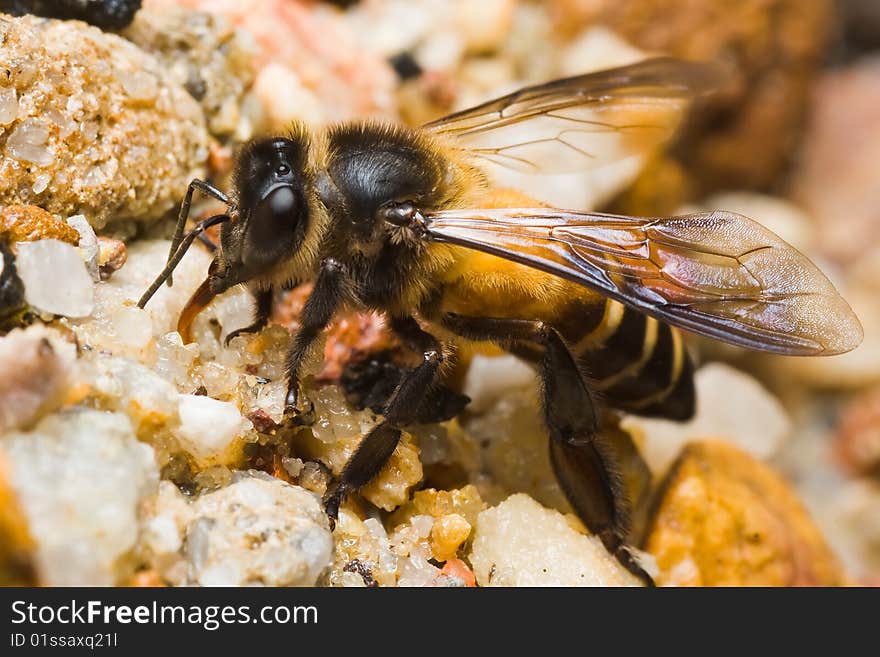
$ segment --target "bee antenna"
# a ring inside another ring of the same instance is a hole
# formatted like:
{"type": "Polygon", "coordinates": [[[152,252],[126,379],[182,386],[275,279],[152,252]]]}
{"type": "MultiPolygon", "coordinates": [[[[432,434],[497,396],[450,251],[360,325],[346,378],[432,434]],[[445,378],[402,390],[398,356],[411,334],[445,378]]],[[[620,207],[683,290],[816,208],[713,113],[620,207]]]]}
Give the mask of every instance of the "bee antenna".
{"type": "Polygon", "coordinates": [[[138,302],[137,306],[143,309],[155,293],[171,275],[197,237],[210,227],[229,221],[231,216],[224,214],[219,214],[199,222],[193,229],[184,236],[163,270],[144,293],[138,302]]]}

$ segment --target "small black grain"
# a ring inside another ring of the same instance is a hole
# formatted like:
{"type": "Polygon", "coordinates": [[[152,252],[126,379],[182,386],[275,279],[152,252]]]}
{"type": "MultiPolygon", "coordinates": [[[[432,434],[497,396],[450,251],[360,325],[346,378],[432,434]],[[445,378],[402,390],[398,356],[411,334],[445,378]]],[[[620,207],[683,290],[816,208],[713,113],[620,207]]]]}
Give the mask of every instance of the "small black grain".
{"type": "Polygon", "coordinates": [[[407,51],[403,51],[389,58],[389,63],[397,74],[400,80],[407,80],[416,78],[422,75],[423,69],[415,59],[411,53],[407,51]]]}
{"type": "Polygon", "coordinates": [[[120,30],[128,26],[141,6],[143,0],[0,0],[0,11],[17,16],[31,14],[51,18],[81,20],[106,30],[120,30]]]}

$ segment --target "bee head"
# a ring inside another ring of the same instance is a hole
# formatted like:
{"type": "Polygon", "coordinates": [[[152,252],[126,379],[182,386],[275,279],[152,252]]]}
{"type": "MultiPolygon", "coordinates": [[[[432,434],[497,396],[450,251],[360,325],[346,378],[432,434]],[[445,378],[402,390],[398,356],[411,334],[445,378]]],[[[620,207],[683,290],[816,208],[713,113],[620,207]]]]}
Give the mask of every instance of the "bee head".
{"type": "Polygon", "coordinates": [[[303,243],[308,223],[309,208],[306,190],[308,184],[306,171],[307,145],[304,138],[273,137],[253,140],[241,150],[234,174],[234,185],[237,197],[237,215],[234,220],[223,224],[221,230],[221,248],[211,269],[210,286],[213,293],[218,294],[232,286],[265,273],[281,262],[294,256],[303,243]]]}

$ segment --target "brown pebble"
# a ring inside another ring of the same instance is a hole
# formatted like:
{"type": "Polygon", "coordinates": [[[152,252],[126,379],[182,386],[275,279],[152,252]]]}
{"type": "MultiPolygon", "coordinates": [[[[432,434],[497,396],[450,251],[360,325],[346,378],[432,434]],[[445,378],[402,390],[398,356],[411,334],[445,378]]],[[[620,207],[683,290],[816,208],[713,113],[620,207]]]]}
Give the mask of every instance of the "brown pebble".
{"type": "Polygon", "coordinates": [[[252,423],[257,431],[261,433],[273,433],[280,425],[272,419],[266,411],[262,409],[257,409],[246,416],[252,423]]]}
{"type": "Polygon", "coordinates": [[[101,279],[105,281],[109,279],[112,274],[122,268],[127,260],[127,250],[125,244],[121,240],[104,237],[98,237],[98,243],[99,251],[98,258],[99,272],[101,279]]]}
{"type": "Polygon", "coordinates": [[[697,586],[831,586],[847,584],[846,576],[818,529],[789,485],[773,471],[744,452],[724,442],[711,440],[692,443],[685,447],[661,487],[661,496],[649,529],[645,549],[655,557],[661,572],[656,580],[659,585],[697,586]]]}
{"type": "Polygon", "coordinates": [[[131,578],[128,583],[129,586],[134,587],[165,587],[167,585],[157,571],[151,569],[136,572],[131,578]]]}
{"type": "Polygon", "coordinates": [[[27,242],[50,238],[61,240],[75,246],[79,244],[80,234],[72,227],[40,207],[32,205],[8,205],[0,208],[0,234],[5,233],[9,236],[12,242],[27,242]]]}
{"type": "Polygon", "coordinates": [[[214,177],[224,176],[232,170],[234,162],[232,148],[220,144],[216,139],[212,139],[209,144],[208,166],[214,177]]]}
{"type": "Polygon", "coordinates": [[[834,443],[835,455],[849,471],[860,474],[880,476],[880,388],[875,388],[860,395],[850,402],[843,412],[834,443]]]}

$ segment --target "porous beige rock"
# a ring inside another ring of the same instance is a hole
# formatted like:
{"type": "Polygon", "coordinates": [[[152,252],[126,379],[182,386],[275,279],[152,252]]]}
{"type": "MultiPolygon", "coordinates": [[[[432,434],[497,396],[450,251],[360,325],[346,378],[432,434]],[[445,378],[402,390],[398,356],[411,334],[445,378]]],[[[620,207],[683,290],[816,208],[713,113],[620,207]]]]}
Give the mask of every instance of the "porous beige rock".
{"type": "Polygon", "coordinates": [[[263,473],[239,473],[234,474],[232,483],[218,490],[203,494],[188,504],[171,484],[164,484],[146,523],[145,537],[142,547],[165,578],[177,586],[186,584],[240,586],[247,585],[308,586],[315,584],[319,576],[330,563],[333,547],[327,518],[317,496],[297,486],[290,485],[263,473]]]}
{"type": "Polygon", "coordinates": [[[61,216],[84,214],[96,229],[123,220],[151,221],[165,214],[182,196],[190,179],[202,174],[208,154],[208,140],[202,112],[197,102],[164,72],[162,64],[127,40],[77,21],[58,21],[27,16],[16,18],[0,15],[0,33],[4,42],[0,57],[0,71],[6,71],[0,86],[0,122],[5,140],[0,168],[0,204],[32,203],[61,216]]]}
{"type": "Polygon", "coordinates": [[[255,126],[247,124],[248,117],[242,115],[241,108],[245,94],[253,80],[256,45],[250,35],[238,30],[221,14],[190,10],[175,6],[168,6],[158,9],[147,6],[136,14],[133,21],[123,32],[124,36],[160,60],[170,79],[185,89],[201,104],[210,131],[217,136],[235,135],[247,139],[255,126]]]}
{"type": "Polygon", "coordinates": [[[582,534],[559,512],[543,507],[526,495],[517,493],[495,507],[482,512],[478,517],[473,545],[469,558],[480,586],[638,586],[638,580],[621,566],[604,548],[598,538],[582,534]]]}
{"type": "Polygon", "coordinates": [[[151,447],[135,439],[130,423],[124,415],[97,410],[77,409],[47,417],[29,432],[10,433],[0,438],[0,445],[8,458],[12,487],[26,516],[36,547],[35,561],[39,580],[46,585],[112,585],[127,576],[130,565],[125,558],[135,545],[138,533],[139,505],[156,490],[158,470],[151,447]]]}

